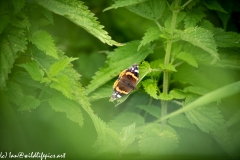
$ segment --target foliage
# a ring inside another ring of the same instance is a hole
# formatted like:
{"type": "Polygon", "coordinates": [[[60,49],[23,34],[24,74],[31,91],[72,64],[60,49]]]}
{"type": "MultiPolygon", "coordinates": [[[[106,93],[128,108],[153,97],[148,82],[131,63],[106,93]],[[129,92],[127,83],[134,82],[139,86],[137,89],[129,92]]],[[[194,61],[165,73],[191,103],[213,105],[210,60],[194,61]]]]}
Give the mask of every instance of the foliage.
{"type": "Polygon", "coordinates": [[[67,158],[105,158],[111,156],[115,158],[175,158],[179,155],[196,156],[222,156],[228,158],[235,158],[240,156],[237,151],[240,147],[239,131],[239,112],[240,78],[239,74],[240,64],[240,46],[239,21],[234,23],[233,15],[239,11],[240,6],[233,1],[183,0],[115,0],[112,5],[105,1],[88,1],[84,2],[76,0],[45,0],[37,1],[24,0],[12,1],[2,0],[0,4],[0,64],[1,132],[0,145],[1,151],[26,152],[31,152],[35,151],[53,153],[66,152],[67,158]],[[135,63],[139,65],[139,79],[136,90],[113,103],[109,101],[112,91],[112,85],[120,72],[135,63]],[[11,137],[19,136],[19,140],[11,137]]]}

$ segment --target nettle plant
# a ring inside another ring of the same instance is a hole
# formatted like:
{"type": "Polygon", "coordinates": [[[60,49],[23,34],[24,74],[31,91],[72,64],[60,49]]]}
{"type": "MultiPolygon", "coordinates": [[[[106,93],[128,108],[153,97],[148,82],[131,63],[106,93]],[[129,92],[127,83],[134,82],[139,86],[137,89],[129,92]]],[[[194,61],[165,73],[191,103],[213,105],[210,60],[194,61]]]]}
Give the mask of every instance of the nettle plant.
{"type": "Polygon", "coordinates": [[[116,0],[112,6],[108,7],[104,11],[123,7],[140,16],[152,21],[152,25],[147,30],[141,40],[136,40],[123,44],[113,41],[97,20],[95,16],[81,1],[73,0],[46,0],[32,1],[18,0],[16,1],[1,1],[0,8],[1,17],[0,29],[1,37],[0,41],[1,51],[0,77],[1,97],[4,101],[9,101],[21,111],[27,111],[32,110],[44,103],[57,112],[64,112],[69,119],[83,126],[83,119],[82,110],[84,110],[92,120],[97,133],[97,139],[94,145],[98,155],[111,153],[120,156],[129,154],[154,156],[187,153],[192,149],[187,146],[193,144],[200,145],[199,150],[209,150],[210,156],[216,153],[212,146],[224,151],[223,155],[236,156],[237,138],[240,132],[239,128],[231,131],[233,125],[239,123],[240,112],[239,108],[232,111],[229,119],[225,119],[221,109],[224,98],[240,92],[240,81],[235,79],[220,81],[225,76],[229,76],[227,70],[240,70],[240,57],[239,50],[240,35],[235,32],[227,32],[226,28],[231,14],[230,2],[221,1],[179,0],[116,0]],[[81,27],[105,44],[119,46],[109,53],[105,65],[96,72],[89,85],[83,87],[80,83],[80,74],[73,69],[72,60],[76,62],[77,58],[68,57],[65,53],[56,47],[52,37],[46,30],[42,29],[42,25],[53,24],[53,13],[64,17],[81,27]],[[100,116],[96,115],[91,107],[91,103],[104,98],[108,101],[111,95],[113,81],[120,72],[135,63],[139,63],[140,76],[136,91],[115,101],[115,105],[124,106],[123,111],[109,122],[102,121],[100,116]],[[222,22],[222,28],[215,27],[212,21],[208,19],[208,12],[214,12],[222,22]],[[156,54],[160,58],[153,60],[147,60],[148,54],[156,54]],[[40,19],[37,24],[36,19],[40,19]]]}

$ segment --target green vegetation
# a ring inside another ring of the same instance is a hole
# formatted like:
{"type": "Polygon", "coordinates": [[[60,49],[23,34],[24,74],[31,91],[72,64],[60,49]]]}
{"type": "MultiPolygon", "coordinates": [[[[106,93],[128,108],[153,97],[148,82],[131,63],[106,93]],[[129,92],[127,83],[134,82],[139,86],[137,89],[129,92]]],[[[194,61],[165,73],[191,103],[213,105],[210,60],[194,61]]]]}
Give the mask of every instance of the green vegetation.
{"type": "Polygon", "coordinates": [[[240,21],[239,16],[240,4],[232,0],[129,0],[99,1],[59,0],[0,0],[0,117],[1,121],[0,140],[0,153],[26,153],[37,152],[56,155],[66,153],[66,159],[80,158],[106,159],[164,159],[197,158],[201,159],[224,158],[239,158],[240,140],[240,33],[240,21]],[[109,100],[112,93],[112,85],[121,71],[135,63],[139,65],[140,75],[136,90],[125,96],[113,102],[109,100]]]}

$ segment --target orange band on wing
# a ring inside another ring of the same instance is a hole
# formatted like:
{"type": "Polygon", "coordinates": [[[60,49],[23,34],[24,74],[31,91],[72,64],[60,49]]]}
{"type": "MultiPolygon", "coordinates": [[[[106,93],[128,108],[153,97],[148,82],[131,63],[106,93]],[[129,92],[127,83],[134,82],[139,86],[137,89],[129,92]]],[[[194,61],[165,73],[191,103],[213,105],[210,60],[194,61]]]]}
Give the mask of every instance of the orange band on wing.
{"type": "Polygon", "coordinates": [[[119,81],[120,80],[117,80],[114,82],[113,89],[118,85],[119,81]]]}
{"type": "Polygon", "coordinates": [[[119,75],[120,78],[123,77],[124,73],[125,75],[126,70],[123,70],[119,75]]]}
{"type": "Polygon", "coordinates": [[[126,75],[130,75],[135,79],[138,81],[138,77],[136,77],[133,73],[129,72],[127,72],[126,75]]]}
{"type": "Polygon", "coordinates": [[[116,91],[120,93],[127,94],[130,92],[126,92],[124,91],[119,89],[119,87],[116,87],[116,91]]]}

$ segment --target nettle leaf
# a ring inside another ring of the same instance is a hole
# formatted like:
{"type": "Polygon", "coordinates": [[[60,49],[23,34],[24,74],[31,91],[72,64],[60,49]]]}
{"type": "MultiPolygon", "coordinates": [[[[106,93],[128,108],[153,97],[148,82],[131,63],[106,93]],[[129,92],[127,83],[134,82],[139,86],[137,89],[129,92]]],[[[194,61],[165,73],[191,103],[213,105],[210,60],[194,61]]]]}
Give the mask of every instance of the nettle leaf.
{"type": "Polygon", "coordinates": [[[35,32],[32,34],[33,35],[29,37],[29,41],[30,41],[40,50],[45,52],[47,56],[48,55],[51,56],[55,58],[58,58],[57,49],[51,36],[52,35],[50,35],[45,31],[39,30],[35,32]]]}
{"type": "Polygon", "coordinates": [[[151,79],[147,79],[143,81],[142,84],[144,88],[145,91],[152,97],[156,99],[158,99],[158,95],[157,95],[158,93],[156,92],[160,92],[158,88],[157,83],[155,80],[151,79]]]}
{"type": "Polygon", "coordinates": [[[200,95],[203,95],[209,92],[210,92],[210,90],[202,87],[196,86],[189,86],[183,89],[185,90],[182,91],[187,92],[188,92],[200,95]]]}
{"type": "Polygon", "coordinates": [[[204,3],[204,4],[208,9],[222,12],[227,13],[222,7],[216,0],[206,0],[208,1],[205,0],[204,3]]]}
{"type": "Polygon", "coordinates": [[[126,127],[124,127],[120,133],[120,140],[122,144],[122,148],[123,148],[122,150],[126,148],[127,146],[131,145],[134,141],[136,136],[135,134],[135,130],[136,124],[134,123],[126,127]]]}
{"type": "Polygon", "coordinates": [[[195,6],[197,6],[195,5],[201,1],[199,0],[193,0],[195,1],[191,1],[186,7],[189,9],[191,9],[195,6]]]}
{"type": "Polygon", "coordinates": [[[67,117],[68,118],[74,122],[78,123],[82,128],[83,124],[83,117],[81,109],[79,105],[75,102],[66,98],[60,94],[54,94],[54,97],[49,100],[49,104],[52,108],[54,110],[57,112],[61,112],[66,113],[67,117]]]}
{"type": "Polygon", "coordinates": [[[170,94],[165,93],[161,93],[159,97],[160,100],[168,101],[173,99],[175,97],[169,93],[170,94]]]}
{"type": "Polygon", "coordinates": [[[21,10],[24,6],[26,2],[25,0],[16,0],[18,1],[13,0],[12,1],[14,8],[14,14],[15,14],[21,11],[21,10]]]}
{"type": "Polygon", "coordinates": [[[181,53],[177,54],[176,58],[182,60],[186,62],[190,65],[194,66],[194,67],[198,68],[198,64],[195,58],[193,58],[195,57],[190,54],[185,52],[179,52],[181,53]]]}
{"type": "Polygon", "coordinates": [[[138,48],[139,49],[143,46],[153,41],[158,39],[159,37],[160,39],[160,34],[162,33],[159,28],[155,26],[156,27],[150,27],[145,33],[143,38],[142,36],[142,39],[138,48]]]}
{"type": "Polygon", "coordinates": [[[203,9],[197,8],[196,9],[189,11],[185,14],[187,15],[184,19],[184,26],[185,28],[194,27],[198,24],[197,23],[201,21],[202,19],[202,18],[206,17],[206,14],[201,10],[203,9]]]}
{"type": "Polygon", "coordinates": [[[23,13],[21,12],[19,13],[15,16],[12,18],[11,19],[11,24],[16,27],[23,28],[27,28],[28,30],[31,25],[29,21],[28,16],[27,16],[23,13]]]}
{"type": "Polygon", "coordinates": [[[29,62],[24,64],[20,64],[17,66],[23,67],[25,70],[26,68],[26,70],[32,78],[33,80],[37,81],[41,81],[43,77],[44,73],[42,69],[40,69],[38,63],[35,61],[31,61],[33,62],[29,62]]]}
{"type": "Polygon", "coordinates": [[[18,71],[14,73],[13,78],[12,76],[13,81],[15,81],[21,84],[36,88],[41,89],[43,88],[45,84],[40,83],[37,81],[33,80],[33,79],[30,75],[30,74],[24,71],[18,71]]]}
{"type": "Polygon", "coordinates": [[[196,27],[194,28],[188,28],[181,32],[181,39],[190,43],[204,50],[210,54],[215,59],[213,60],[217,60],[219,59],[217,51],[217,46],[213,37],[213,35],[210,31],[203,28],[196,27]]]}
{"type": "Polygon", "coordinates": [[[162,126],[159,124],[154,124],[148,127],[147,127],[143,130],[143,134],[140,136],[139,147],[141,154],[146,155],[154,156],[159,155],[167,155],[172,153],[174,149],[178,148],[179,139],[177,134],[175,130],[171,127],[167,125],[163,126],[162,126]]]}
{"type": "Polygon", "coordinates": [[[42,12],[42,13],[51,24],[55,24],[54,23],[52,12],[49,11],[49,10],[42,8],[41,8],[40,12],[42,12]]]}
{"type": "Polygon", "coordinates": [[[3,31],[7,26],[10,22],[10,16],[8,15],[2,15],[0,18],[1,23],[0,24],[0,35],[3,31]]]}
{"type": "Polygon", "coordinates": [[[89,100],[92,101],[104,98],[108,98],[112,95],[109,95],[112,93],[113,89],[113,83],[115,83],[110,81],[110,83],[105,84],[98,88],[93,92],[89,94],[89,100]]]}
{"type": "MultiPolygon", "coordinates": [[[[184,20],[185,16],[186,18],[186,13],[184,12],[179,12],[177,15],[176,24],[175,25],[177,29],[179,23],[183,20],[184,20]]],[[[168,17],[164,23],[165,29],[168,30],[171,28],[172,20],[172,15],[168,15],[167,17],[168,17]]]]}
{"type": "Polygon", "coordinates": [[[12,82],[8,82],[7,85],[7,91],[5,92],[6,94],[6,96],[10,102],[12,102],[19,106],[22,102],[24,97],[22,88],[21,87],[19,84],[12,82]]]}
{"type": "Polygon", "coordinates": [[[36,108],[41,104],[39,100],[34,97],[30,95],[26,95],[28,96],[24,96],[22,102],[19,106],[19,111],[31,111],[29,110],[34,109],[36,108]]]}
{"type": "Polygon", "coordinates": [[[178,72],[177,71],[173,65],[171,64],[163,65],[165,64],[160,64],[160,68],[161,66],[162,70],[166,70],[174,72],[178,72]]]}
{"type": "Polygon", "coordinates": [[[65,58],[63,59],[59,61],[58,61],[51,66],[49,70],[49,72],[51,75],[52,76],[56,76],[59,72],[63,70],[73,61],[79,58],[65,58]]]}
{"type": "Polygon", "coordinates": [[[227,153],[233,156],[234,154],[235,156],[235,149],[231,140],[230,134],[228,133],[225,121],[217,106],[213,105],[205,105],[207,106],[202,106],[195,109],[193,109],[185,113],[187,117],[191,122],[195,124],[204,132],[212,134],[213,136],[220,145],[224,148],[227,153]]]}
{"type": "Polygon", "coordinates": [[[160,77],[161,75],[162,70],[160,66],[158,65],[165,62],[164,61],[163,59],[157,59],[155,60],[150,62],[150,67],[149,67],[151,72],[149,74],[150,77],[160,77]]]}
{"type": "Polygon", "coordinates": [[[230,13],[218,12],[217,10],[217,14],[218,16],[221,20],[222,21],[224,30],[227,30],[227,28],[229,21],[231,17],[231,11],[230,13]]]}
{"type": "Polygon", "coordinates": [[[210,92],[206,94],[205,94],[194,101],[190,103],[189,103],[182,108],[165,116],[166,117],[162,117],[161,121],[175,116],[186,112],[199,107],[202,106],[203,106],[209,103],[214,102],[218,100],[235,94],[240,92],[240,81],[238,81],[215,90],[210,92]]]}
{"type": "Polygon", "coordinates": [[[145,18],[152,20],[156,20],[162,17],[163,12],[164,12],[166,7],[165,0],[160,0],[162,1],[156,0],[151,0],[149,1],[145,1],[147,2],[140,3],[136,5],[127,7],[130,11],[135,13],[145,18]]]}
{"type": "Polygon", "coordinates": [[[216,28],[218,29],[214,29],[213,32],[215,40],[216,40],[217,46],[222,47],[240,47],[240,34],[239,34],[235,32],[226,32],[222,29],[220,28],[216,28]]]}
{"type": "Polygon", "coordinates": [[[16,83],[12,82],[8,82],[7,85],[7,89],[6,94],[9,101],[19,106],[19,111],[30,111],[30,109],[34,109],[38,106],[40,105],[40,101],[34,97],[30,95],[24,95],[23,91],[20,85],[16,83]]]}
{"type": "Polygon", "coordinates": [[[178,89],[174,89],[170,91],[169,94],[173,96],[174,99],[182,99],[186,98],[187,94],[182,91],[183,90],[178,89]]]}
{"type": "Polygon", "coordinates": [[[228,121],[226,123],[227,127],[230,127],[234,125],[239,122],[240,122],[240,110],[239,110],[235,113],[234,114],[234,115],[230,117],[228,121]]]}
{"type": "Polygon", "coordinates": [[[72,93],[71,86],[72,85],[71,82],[70,78],[66,75],[61,75],[57,77],[57,81],[53,81],[50,85],[50,87],[55,89],[61,92],[62,92],[63,95],[70,99],[73,99],[74,98],[72,93]]]}
{"type": "Polygon", "coordinates": [[[103,10],[103,12],[111,9],[116,9],[121,7],[125,7],[138,4],[139,3],[141,3],[147,0],[118,0],[116,1],[115,2],[115,3],[109,7],[103,10]]]}
{"type": "Polygon", "coordinates": [[[138,114],[137,114],[133,112],[124,112],[122,113],[116,117],[113,119],[115,120],[113,120],[108,123],[109,127],[110,127],[119,133],[120,133],[120,132],[124,126],[125,127],[126,127],[134,123],[136,123],[137,128],[138,127],[144,124],[144,118],[138,114]]]}
{"type": "Polygon", "coordinates": [[[149,105],[137,105],[138,108],[142,109],[153,116],[157,118],[160,118],[161,116],[161,108],[159,106],[149,105]]]}
{"type": "Polygon", "coordinates": [[[212,63],[212,59],[210,57],[209,59],[209,54],[205,51],[197,47],[190,44],[184,46],[184,52],[190,53],[191,55],[195,57],[199,64],[201,64],[209,66],[214,66],[226,68],[233,69],[240,69],[240,57],[239,50],[235,48],[219,48],[218,52],[219,54],[219,59],[221,60],[214,62],[216,63],[212,63]]]}
{"type": "Polygon", "coordinates": [[[153,52],[153,48],[149,45],[147,45],[143,47],[139,50],[137,50],[138,44],[139,46],[139,41],[128,42],[125,46],[120,47],[116,49],[111,53],[109,54],[108,59],[105,66],[99,70],[93,78],[93,79],[87,87],[86,91],[86,95],[92,92],[99,87],[111,79],[122,71],[128,68],[133,64],[135,63],[139,63],[147,57],[147,55],[153,52]]]}
{"type": "Polygon", "coordinates": [[[6,85],[6,81],[8,78],[8,74],[10,73],[14,63],[17,57],[18,52],[24,52],[27,48],[26,49],[27,42],[25,37],[24,30],[18,28],[12,27],[8,27],[8,28],[4,34],[6,36],[2,36],[0,42],[0,57],[1,61],[0,66],[0,88],[2,88],[6,85]]]}
{"type": "Polygon", "coordinates": [[[168,123],[173,126],[184,128],[190,129],[191,130],[195,130],[197,129],[195,125],[191,123],[187,117],[185,117],[187,116],[183,114],[179,114],[179,115],[172,117],[168,120],[168,123]]]}
{"type": "Polygon", "coordinates": [[[105,30],[103,30],[103,26],[99,24],[96,17],[94,15],[84,4],[83,6],[83,2],[76,0],[50,0],[52,1],[46,0],[41,0],[36,2],[45,8],[57,14],[65,17],[76,24],[80,26],[90,33],[91,34],[96,37],[104,43],[106,43],[111,46],[114,45],[119,46],[123,44],[121,44],[116,42],[111,39],[111,38],[105,30]]]}
{"type": "MultiPolygon", "coordinates": [[[[182,51],[183,45],[182,43],[176,42],[172,44],[172,49],[171,53],[174,57],[182,51]]],[[[164,60],[161,62],[164,63],[164,60]]]]}
{"type": "Polygon", "coordinates": [[[200,27],[210,30],[213,30],[215,28],[213,24],[209,21],[205,19],[201,20],[201,22],[199,24],[200,27]]]}

